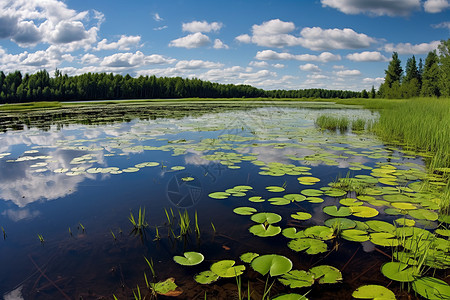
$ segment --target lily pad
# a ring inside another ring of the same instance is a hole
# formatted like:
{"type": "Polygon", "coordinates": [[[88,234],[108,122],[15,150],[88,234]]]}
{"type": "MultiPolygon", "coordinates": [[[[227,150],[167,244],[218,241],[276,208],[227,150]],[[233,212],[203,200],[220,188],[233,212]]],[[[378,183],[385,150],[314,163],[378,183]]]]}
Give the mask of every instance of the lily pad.
{"type": "Polygon", "coordinates": [[[305,189],[301,191],[301,195],[302,194],[308,197],[315,197],[322,196],[324,192],[320,190],[314,189],[305,189]]]}
{"type": "Polygon", "coordinates": [[[414,205],[410,203],[402,202],[395,202],[390,204],[395,208],[403,210],[413,210],[418,208],[414,205]]]}
{"type": "Polygon", "coordinates": [[[292,269],[292,261],[287,258],[280,255],[272,254],[270,255],[263,255],[258,257],[253,260],[251,264],[252,268],[263,276],[269,273],[271,277],[282,275],[288,272],[292,269]]]}
{"type": "Polygon", "coordinates": [[[294,219],[302,221],[310,219],[312,216],[311,214],[304,212],[298,212],[294,214],[291,214],[291,217],[294,219]]]}
{"type": "Polygon", "coordinates": [[[188,266],[192,266],[200,264],[204,259],[204,257],[201,253],[195,252],[186,252],[185,251],[184,256],[174,256],[174,258],[173,258],[175,262],[181,265],[188,266]]]}
{"type": "Polygon", "coordinates": [[[337,228],[341,230],[347,229],[351,229],[356,227],[356,222],[352,220],[345,218],[333,218],[326,220],[324,223],[324,225],[329,227],[332,228],[337,228]]]}
{"type": "Polygon", "coordinates": [[[303,295],[298,294],[294,293],[289,293],[291,294],[285,294],[277,296],[274,298],[271,299],[273,300],[308,300],[308,298],[307,298],[303,295]]]}
{"type": "Polygon", "coordinates": [[[347,206],[356,206],[363,205],[363,202],[356,200],[358,199],[350,198],[344,198],[339,201],[340,204],[347,206]]]}
{"type": "Polygon", "coordinates": [[[333,236],[333,229],[327,226],[311,226],[304,230],[304,232],[305,236],[309,237],[316,238],[323,240],[328,240],[332,238],[333,236]]]}
{"type": "Polygon", "coordinates": [[[424,298],[432,300],[438,300],[449,299],[450,295],[450,286],[445,282],[436,278],[428,277],[423,277],[414,281],[412,284],[413,289],[424,298]]]}
{"type": "Polygon", "coordinates": [[[364,285],[355,290],[352,294],[353,297],[359,299],[383,300],[395,300],[396,298],[394,293],[390,290],[385,287],[378,285],[364,285]]]}
{"type": "Polygon", "coordinates": [[[370,218],[378,215],[380,213],[375,209],[370,207],[364,206],[355,206],[357,207],[352,206],[351,209],[353,213],[353,215],[358,217],[365,218],[370,218]]]}
{"type": "Polygon", "coordinates": [[[371,242],[375,244],[380,246],[391,247],[397,246],[401,243],[399,241],[394,234],[386,232],[375,232],[377,233],[372,233],[370,234],[370,238],[371,242]]]}
{"type": "Polygon", "coordinates": [[[285,198],[281,197],[274,197],[267,200],[273,205],[281,206],[283,205],[287,205],[291,203],[291,201],[285,198]]]}
{"type": "Polygon", "coordinates": [[[322,265],[320,266],[314,267],[310,269],[310,274],[311,272],[314,276],[314,277],[316,281],[317,279],[320,284],[331,284],[339,282],[343,280],[342,275],[342,273],[336,268],[332,266],[326,265],[322,265]]]}
{"type": "Polygon", "coordinates": [[[300,202],[306,200],[306,197],[304,195],[298,194],[287,194],[282,197],[292,202],[300,202]]]}
{"type": "Polygon", "coordinates": [[[389,262],[382,265],[381,269],[381,273],[382,271],[383,275],[392,280],[398,281],[401,282],[410,282],[415,280],[417,275],[418,275],[416,270],[415,267],[411,267],[406,264],[399,262],[389,262]]]}
{"type": "Polygon", "coordinates": [[[436,212],[425,209],[418,209],[416,210],[407,211],[409,215],[416,219],[424,220],[435,221],[437,220],[439,216],[436,212]]]}
{"type": "Polygon", "coordinates": [[[213,192],[215,193],[211,193],[208,195],[210,198],[217,199],[226,199],[231,195],[230,193],[222,192],[213,192]]]}
{"type": "Polygon", "coordinates": [[[261,198],[263,197],[259,196],[253,196],[255,197],[251,197],[250,196],[249,201],[254,202],[263,202],[266,200],[261,198]]]}
{"type": "Polygon", "coordinates": [[[342,206],[338,208],[337,207],[333,205],[334,206],[325,206],[322,211],[329,215],[335,217],[343,217],[350,216],[352,213],[352,209],[348,207],[344,206],[342,206]]]}
{"type": "Polygon", "coordinates": [[[151,283],[152,289],[158,294],[165,296],[169,296],[176,297],[182,294],[182,290],[178,288],[174,281],[174,278],[169,278],[164,281],[156,283],[151,283]]]}
{"type": "Polygon", "coordinates": [[[211,265],[211,271],[221,277],[228,278],[236,277],[240,275],[244,272],[246,266],[242,265],[235,266],[235,261],[233,260],[221,260],[211,265]]]}
{"type": "Polygon", "coordinates": [[[327,251],[327,244],[321,240],[316,239],[312,238],[297,238],[299,239],[292,240],[288,243],[288,247],[293,250],[297,252],[304,251],[308,254],[313,255],[320,253],[323,253],[327,251]]]}
{"type": "Polygon", "coordinates": [[[251,263],[251,261],[255,258],[259,256],[259,254],[251,252],[247,252],[247,253],[242,254],[240,257],[241,260],[246,263],[251,263]]]}
{"type": "Polygon", "coordinates": [[[348,230],[343,230],[341,233],[341,237],[347,240],[357,242],[362,242],[367,241],[369,240],[369,236],[367,232],[362,230],[354,229],[346,229],[348,230]]]}
{"type": "Polygon", "coordinates": [[[269,224],[273,224],[278,222],[282,220],[282,217],[279,215],[275,213],[265,212],[261,212],[263,213],[259,213],[252,215],[251,220],[258,223],[263,223],[267,222],[269,224]]]}
{"type": "Polygon", "coordinates": [[[416,225],[415,224],[416,222],[414,220],[405,218],[400,218],[395,220],[395,223],[400,226],[407,226],[411,227],[416,225]]]}
{"type": "Polygon", "coordinates": [[[283,229],[282,234],[286,237],[290,239],[293,239],[302,238],[306,237],[304,233],[304,231],[301,231],[297,232],[297,229],[293,227],[291,227],[283,229]]]}
{"type": "Polygon", "coordinates": [[[281,192],[285,191],[285,188],[277,186],[269,186],[265,188],[267,189],[265,190],[268,190],[270,192],[281,192]]]}
{"type": "Polygon", "coordinates": [[[263,224],[256,224],[258,225],[254,225],[249,228],[249,231],[253,234],[260,237],[270,237],[278,235],[281,232],[281,228],[278,226],[274,226],[270,224],[267,226],[266,226],[263,224]]]}
{"type": "Polygon", "coordinates": [[[210,270],[206,270],[208,271],[204,271],[194,276],[194,279],[197,283],[202,284],[209,284],[214,282],[218,280],[219,279],[219,275],[210,270]]]}
{"type": "Polygon", "coordinates": [[[396,231],[396,227],[393,225],[384,221],[374,220],[370,220],[365,222],[369,227],[372,230],[376,232],[384,232],[393,233],[396,231]]]}
{"type": "Polygon", "coordinates": [[[314,279],[313,274],[303,270],[291,270],[291,271],[281,276],[278,280],[283,284],[290,287],[291,288],[297,288],[308,287],[314,284],[314,279]]]}
{"type": "Polygon", "coordinates": [[[330,197],[339,197],[347,195],[347,192],[342,190],[336,189],[333,189],[326,191],[324,194],[330,197]]]}
{"type": "Polygon", "coordinates": [[[255,208],[251,207],[238,207],[234,209],[233,212],[240,215],[251,215],[258,211],[255,208]]]}

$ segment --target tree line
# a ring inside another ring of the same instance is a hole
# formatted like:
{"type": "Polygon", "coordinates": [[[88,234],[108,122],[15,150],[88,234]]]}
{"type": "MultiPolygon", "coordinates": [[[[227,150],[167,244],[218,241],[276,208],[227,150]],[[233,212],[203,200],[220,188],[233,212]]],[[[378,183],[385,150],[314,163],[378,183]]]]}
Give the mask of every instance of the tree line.
{"type": "Polygon", "coordinates": [[[377,96],[384,98],[408,98],[420,96],[427,97],[450,97],[450,38],[445,41],[443,39],[438,46],[439,54],[435,50],[428,53],[424,63],[421,58],[417,63],[415,56],[408,58],[406,64],[404,72],[401,66],[401,62],[396,51],[393,53],[392,58],[385,73],[385,81],[380,87],[377,96]]]}

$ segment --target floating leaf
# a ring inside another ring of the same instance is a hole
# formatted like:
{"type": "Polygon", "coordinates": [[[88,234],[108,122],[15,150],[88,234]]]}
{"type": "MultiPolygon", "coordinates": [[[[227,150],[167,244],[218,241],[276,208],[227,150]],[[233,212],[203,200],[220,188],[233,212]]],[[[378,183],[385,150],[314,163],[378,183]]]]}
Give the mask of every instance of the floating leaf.
{"type": "Polygon", "coordinates": [[[293,227],[289,227],[291,228],[287,228],[283,229],[282,234],[286,237],[292,239],[302,238],[307,237],[303,234],[305,233],[302,231],[297,232],[297,229],[293,227]]]}
{"type": "Polygon", "coordinates": [[[439,216],[436,212],[425,209],[418,209],[416,210],[407,211],[409,215],[416,219],[424,220],[435,221],[437,220],[439,216]]]}
{"type": "Polygon", "coordinates": [[[281,192],[285,191],[285,188],[277,186],[269,186],[265,188],[267,189],[265,190],[268,190],[270,192],[281,192]]]}
{"type": "Polygon", "coordinates": [[[375,233],[370,233],[370,238],[371,242],[377,245],[384,246],[388,247],[386,246],[392,247],[397,246],[401,243],[399,241],[394,234],[386,232],[379,232],[375,233]]]}
{"type": "Polygon", "coordinates": [[[359,299],[385,300],[395,300],[396,298],[394,293],[390,290],[382,286],[378,285],[364,285],[355,290],[352,294],[353,297],[359,299]]]}
{"type": "Polygon", "coordinates": [[[341,230],[346,229],[351,229],[356,227],[356,222],[352,220],[345,218],[332,218],[325,221],[324,224],[325,225],[331,228],[337,228],[341,230]]]}
{"type": "Polygon", "coordinates": [[[393,225],[384,221],[374,220],[370,220],[365,222],[369,227],[372,230],[376,232],[384,232],[393,233],[396,231],[396,227],[393,225]]]}
{"type": "Polygon", "coordinates": [[[418,275],[416,269],[413,267],[411,267],[406,264],[399,262],[389,262],[382,265],[381,269],[381,273],[382,271],[383,275],[392,280],[398,281],[401,282],[410,282],[415,280],[415,276],[418,275]]]}
{"type": "Polygon", "coordinates": [[[249,201],[254,202],[264,202],[265,200],[261,198],[263,197],[257,196],[253,196],[255,197],[251,197],[250,196],[249,201]]]}
{"type": "Polygon", "coordinates": [[[175,166],[171,167],[171,170],[177,171],[182,170],[186,169],[185,168],[184,166],[175,166]]]}
{"type": "Polygon", "coordinates": [[[310,203],[321,203],[325,201],[321,198],[317,197],[307,197],[306,200],[310,203]]]}
{"type": "Polygon", "coordinates": [[[283,205],[287,205],[291,203],[291,201],[285,198],[279,197],[274,197],[267,200],[273,205],[281,206],[283,205]]]}
{"type": "Polygon", "coordinates": [[[278,280],[283,284],[290,287],[291,288],[295,288],[308,287],[314,284],[314,279],[313,274],[310,273],[303,270],[291,270],[291,271],[281,276],[278,280]]]}
{"type": "Polygon", "coordinates": [[[270,255],[263,255],[256,258],[252,261],[251,265],[253,269],[264,276],[269,273],[271,277],[282,275],[288,272],[292,269],[292,262],[287,258],[280,255],[272,254],[270,255]]]}
{"type": "Polygon", "coordinates": [[[166,281],[155,283],[151,283],[152,289],[157,293],[164,296],[169,296],[176,297],[182,294],[183,291],[178,288],[174,281],[174,278],[169,278],[165,280],[166,281]]]}
{"type": "Polygon", "coordinates": [[[326,265],[322,265],[320,266],[314,267],[310,269],[310,271],[314,276],[315,280],[318,280],[320,284],[329,284],[336,283],[342,281],[342,275],[340,271],[336,268],[332,266],[326,265]]]}
{"type": "Polygon", "coordinates": [[[258,211],[255,208],[251,207],[238,207],[234,209],[233,212],[240,215],[251,215],[258,211]]]}
{"type": "Polygon", "coordinates": [[[361,242],[368,241],[369,239],[368,233],[366,231],[355,229],[346,229],[348,230],[343,230],[341,233],[341,237],[347,240],[357,242],[361,242]]]}
{"type": "Polygon", "coordinates": [[[413,281],[412,286],[415,291],[423,297],[427,299],[434,300],[438,300],[449,299],[450,295],[450,286],[445,282],[439,279],[430,277],[423,277],[413,281]]]}
{"type": "Polygon", "coordinates": [[[271,299],[273,300],[309,300],[303,295],[298,294],[294,293],[290,293],[292,294],[286,294],[280,295],[274,298],[271,299]]]}
{"type": "Polygon", "coordinates": [[[209,270],[208,270],[200,273],[195,276],[194,279],[197,283],[204,284],[209,284],[214,282],[218,280],[219,278],[219,276],[215,273],[209,270]]]}
{"type": "Polygon", "coordinates": [[[269,224],[273,224],[278,222],[282,220],[282,217],[276,213],[262,212],[263,213],[259,213],[252,215],[251,220],[258,223],[263,223],[267,222],[269,224]]]}
{"type": "Polygon", "coordinates": [[[400,226],[407,226],[411,227],[415,225],[416,222],[414,220],[405,218],[400,218],[395,220],[395,223],[400,226]]]}
{"type": "Polygon", "coordinates": [[[316,238],[323,240],[328,240],[332,238],[333,236],[333,229],[329,228],[331,227],[323,226],[311,226],[304,230],[304,232],[305,236],[309,237],[316,238]]]}
{"type": "Polygon", "coordinates": [[[291,214],[291,217],[294,219],[299,220],[301,221],[310,219],[312,216],[311,214],[304,212],[298,212],[294,214],[291,214]]]}
{"type": "Polygon", "coordinates": [[[348,206],[358,206],[363,204],[363,202],[359,201],[356,200],[358,199],[348,198],[344,198],[339,201],[340,204],[348,206]]]}
{"type": "Polygon", "coordinates": [[[195,179],[192,177],[184,177],[180,179],[183,180],[181,181],[188,182],[193,181],[195,179]]]}
{"type": "Polygon", "coordinates": [[[355,216],[363,218],[370,218],[378,215],[380,213],[375,209],[370,207],[364,206],[357,206],[355,207],[351,207],[354,217],[355,216]]]}
{"type": "Polygon", "coordinates": [[[238,276],[242,274],[245,269],[245,265],[241,265],[235,266],[235,261],[233,260],[222,260],[215,263],[211,266],[211,271],[218,275],[218,276],[226,278],[230,278],[238,276]]]}
{"type": "Polygon", "coordinates": [[[300,184],[307,185],[313,185],[318,182],[320,182],[320,179],[315,177],[310,177],[306,176],[304,177],[299,177],[298,180],[300,184]]]}
{"type": "Polygon", "coordinates": [[[270,225],[266,226],[263,224],[258,224],[250,227],[249,231],[253,234],[260,237],[270,237],[278,235],[281,231],[281,229],[279,226],[275,226],[268,224],[270,225]]]}
{"type": "Polygon", "coordinates": [[[226,199],[231,195],[230,193],[222,192],[213,192],[215,193],[211,193],[208,195],[210,198],[217,199],[226,199]]]}
{"type": "Polygon", "coordinates": [[[288,247],[293,250],[297,252],[304,251],[308,254],[312,255],[320,253],[323,253],[327,251],[327,244],[324,242],[320,240],[312,238],[297,238],[299,239],[292,240],[288,243],[288,247]]]}
{"type": "Polygon", "coordinates": [[[410,203],[400,202],[397,202],[390,204],[395,208],[403,210],[411,210],[416,209],[418,208],[414,205],[410,203]]]}
{"type": "Polygon", "coordinates": [[[347,195],[347,192],[342,190],[336,189],[332,189],[330,190],[325,192],[325,196],[326,195],[330,197],[339,197],[347,195]]]}
{"type": "Polygon", "coordinates": [[[251,263],[251,261],[255,258],[259,256],[259,254],[251,252],[247,252],[247,253],[242,254],[240,257],[241,260],[246,263],[251,263]]]}
{"type": "Polygon", "coordinates": [[[181,265],[187,266],[191,266],[199,264],[204,260],[204,256],[200,253],[196,252],[186,252],[185,251],[184,256],[174,256],[174,258],[173,258],[175,262],[181,265]]]}
{"type": "Polygon", "coordinates": [[[296,194],[287,194],[282,197],[292,202],[300,202],[306,200],[306,197],[304,195],[296,194]]]}
{"type": "Polygon", "coordinates": [[[331,216],[338,217],[343,217],[350,216],[352,213],[352,209],[348,207],[344,206],[339,207],[339,210],[336,206],[332,205],[334,206],[325,206],[322,211],[331,216]]]}
{"type": "Polygon", "coordinates": [[[321,196],[323,195],[323,191],[314,189],[305,189],[301,191],[301,195],[302,194],[308,197],[316,197],[321,196]]]}

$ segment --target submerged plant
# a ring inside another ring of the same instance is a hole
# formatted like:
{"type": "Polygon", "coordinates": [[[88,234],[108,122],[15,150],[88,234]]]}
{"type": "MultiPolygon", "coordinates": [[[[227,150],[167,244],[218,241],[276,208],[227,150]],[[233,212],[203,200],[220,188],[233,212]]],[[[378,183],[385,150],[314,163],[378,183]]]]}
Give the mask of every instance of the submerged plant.
{"type": "Polygon", "coordinates": [[[130,215],[129,220],[133,226],[134,227],[132,231],[131,232],[132,234],[141,236],[142,239],[145,234],[145,229],[149,226],[147,222],[145,220],[145,207],[142,211],[141,206],[139,209],[137,221],[135,218],[132,212],[130,212],[130,215]]]}
{"type": "Polygon", "coordinates": [[[41,244],[44,244],[45,241],[42,235],[40,234],[37,235],[39,240],[40,240],[41,244]]]}
{"type": "Polygon", "coordinates": [[[6,233],[5,229],[2,227],[1,227],[3,235],[4,240],[5,240],[7,236],[6,233]]]}

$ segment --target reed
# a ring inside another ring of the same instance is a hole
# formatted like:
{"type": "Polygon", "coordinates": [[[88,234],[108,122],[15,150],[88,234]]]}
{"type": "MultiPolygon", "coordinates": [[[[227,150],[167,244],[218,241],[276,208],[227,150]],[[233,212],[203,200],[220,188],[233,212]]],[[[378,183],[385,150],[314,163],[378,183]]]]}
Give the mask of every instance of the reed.
{"type": "Polygon", "coordinates": [[[355,119],[357,120],[352,121],[351,126],[352,131],[364,131],[366,124],[366,120],[361,118],[355,119]]]}
{"type": "Polygon", "coordinates": [[[1,227],[3,235],[4,240],[5,240],[7,236],[6,233],[5,229],[2,227],[1,227]]]}
{"type": "Polygon", "coordinates": [[[341,133],[347,131],[350,123],[349,119],[346,117],[336,117],[331,115],[325,114],[320,116],[316,119],[315,123],[323,130],[328,130],[335,131],[339,129],[341,133]]]}

